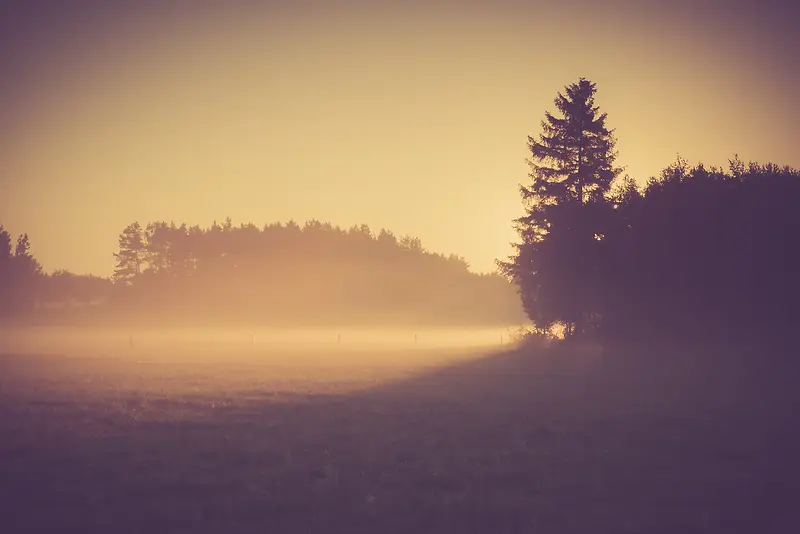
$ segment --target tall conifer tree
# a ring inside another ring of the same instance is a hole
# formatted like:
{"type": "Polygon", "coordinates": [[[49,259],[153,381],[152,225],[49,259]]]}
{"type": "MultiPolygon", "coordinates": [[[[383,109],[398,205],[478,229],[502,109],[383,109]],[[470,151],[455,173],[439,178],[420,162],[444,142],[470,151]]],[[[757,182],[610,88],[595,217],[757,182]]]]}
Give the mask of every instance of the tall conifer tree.
{"type": "Polygon", "coordinates": [[[528,136],[528,146],[532,156],[529,160],[531,184],[519,186],[526,213],[514,222],[522,242],[515,245],[517,250],[508,262],[498,262],[501,270],[518,284],[524,309],[537,326],[548,327],[557,321],[565,324],[568,334],[582,331],[587,314],[591,313],[591,288],[596,281],[593,261],[598,243],[603,234],[601,220],[606,195],[612,183],[622,170],[614,165],[616,157],[614,134],[604,125],[607,117],[595,104],[596,84],[582,78],[558,93],[554,103],[561,117],[546,112],[539,138],[528,136]]]}

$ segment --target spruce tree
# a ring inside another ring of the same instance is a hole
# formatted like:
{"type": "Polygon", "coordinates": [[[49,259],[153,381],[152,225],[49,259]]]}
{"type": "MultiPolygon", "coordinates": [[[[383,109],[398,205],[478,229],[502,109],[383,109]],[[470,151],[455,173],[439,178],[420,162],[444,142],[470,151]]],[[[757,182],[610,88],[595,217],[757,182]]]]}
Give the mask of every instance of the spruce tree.
{"type": "Polygon", "coordinates": [[[144,263],[146,254],[146,240],[142,227],[138,222],[134,222],[126,227],[119,236],[119,252],[113,254],[117,261],[114,272],[113,277],[115,281],[121,282],[126,285],[130,284],[134,279],[142,273],[144,263]]]}
{"type": "Polygon", "coordinates": [[[603,234],[602,221],[605,205],[605,196],[614,180],[622,170],[614,165],[616,156],[614,134],[605,125],[607,114],[601,113],[595,104],[596,84],[582,78],[557,94],[555,105],[561,117],[546,112],[539,138],[528,136],[528,147],[532,156],[529,160],[531,184],[519,186],[526,214],[513,222],[522,242],[515,245],[516,253],[506,262],[498,262],[501,271],[518,284],[524,309],[530,318],[538,327],[548,327],[557,322],[564,325],[568,334],[580,333],[592,311],[592,293],[597,284],[595,258],[603,234]]]}
{"type": "Polygon", "coordinates": [[[599,109],[595,104],[596,84],[582,78],[578,82],[566,87],[565,94],[559,93],[554,102],[563,117],[557,117],[547,111],[541,124],[543,133],[537,138],[528,136],[528,144],[532,157],[528,162],[531,168],[532,186],[522,188],[524,198],[535,198],[545,203],[562,203],[573,200],[583,204],[590,200],[601,199],[610,188],[612,182],[622,170],[613,166],[616,157],[614,133],[605,126],[607,113],[599,114],[599,109]]]}

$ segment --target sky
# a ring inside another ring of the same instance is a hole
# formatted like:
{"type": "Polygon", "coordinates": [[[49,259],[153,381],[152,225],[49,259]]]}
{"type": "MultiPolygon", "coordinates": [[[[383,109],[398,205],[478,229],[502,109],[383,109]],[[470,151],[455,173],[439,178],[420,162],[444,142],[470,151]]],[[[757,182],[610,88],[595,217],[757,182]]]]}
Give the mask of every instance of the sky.
{"type": "Polygon", "coordinates": [[[28,232],[34,253],[47,272],[59,268],[105,276],[112,273],[118,235],[128,223],[161,220],[209,226],[230,216],[235,224],[320,220],[347,227],[359,223],[420,237],[428,250],[463,255],[477,272],[494,271],[494,261],[511,253],[512,220],[523,213],[517,184],[528,183],[526,136],[536,134],[558,91],[583,76],[597,83],[596,103],[608,114],[607,126],[616,130],[620,165],[641,183],[682,155],[691,163],[725,166],[731,157],[800,167],[800,67],[799,8],[791,2],[719,0],[629,1],[344,1],[6,0],[0,3],[0,223],[14,234],[28,232]]]}

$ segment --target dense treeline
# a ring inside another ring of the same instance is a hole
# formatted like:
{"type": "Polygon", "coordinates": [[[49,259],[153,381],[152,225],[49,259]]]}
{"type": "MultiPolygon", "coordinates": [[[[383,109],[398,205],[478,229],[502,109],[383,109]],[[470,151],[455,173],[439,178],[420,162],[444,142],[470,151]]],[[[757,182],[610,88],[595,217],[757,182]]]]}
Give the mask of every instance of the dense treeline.
{"type": "Polygon", "coordinates": [[[614,137],[594,103],[595,85],[582,79],[557,97],[556,106],[564,117],[545,116],[543,135],[530,139],[532,185],[520,187],[527,214],[516,221],[521,240],[509,262],[499,262],[502,271],[518,284],[526,313],[542,330],[563,324],[568,335],[600,334],[607,337],[683,340],[756,339],[790,333],[800,318],[796,304],[800,297],[800,255],[798,251],[800,172],[792,168],[743,163],[737,156],[726,170],[689,165],[682,158],[640,188],[630,177],[615,181],[621,170],[614,167],[614,137]]]}
{"type": "MultiPolygon", "coordinates": [[[[518,324],[525,318],[513,285],[498,274],[474,274],[463,257],[427,252],[418,238],[398,237],[384,229],[375,236],[365,224],[347,230],[313,220],[301,226],[293,222],[268,224],[261,229],[252,224],[233,225],[229,218],[224,223],[205,228],[162,222],[132,223],[120,234],[113,279],[75,275],[61,270],[45,276],[37,265],[26,282],[13,284],[21,294],[9,311],[15,316],[44,321],[74,321],[167,324],[242,323],[268,325],[317,325],[340,324],[386,325],[417,325],[518,324]]],[[[23,256],[8,255],[14,262],[23,263],[23,256]]]]}
{"type": "Polygon", "coordinates": [[[89,275],[77,275],[64,270],[58,270],[51,273],[44,273],[40,264],[30,251],[30,242],[27,234],[20,234],[14,244],[10,233],[0,224],[0,319],[4,322],[13,321],[17,322],[51,318],[64,313],[74,314],[76,310],[106,304],[112,293],[113,286],[110,279],[89,275]]]}
{"type": "Polygon", "coordinates": [[[40,285],[39,281],[42,271],[41,266],[35,258],[31,255],[28,234],[20,234],[14,246],[11,234],[0,224],[0,317],[6,318],[19,313],[28,313],[33,306],[36,292],[40,285]]]}
{"type": "Polygon", "coordinates": [[[114,279],[124,290],[119,294],[127,309],[226,320],[262,319],[275,323],[454,323],[517,323],[524,319],[512,285],[499,275],[482,275],[473,273],[464,259],[455,255],[447,256],[426,251],[418,238],[406,237],[399,239],[390,231],[382,230],[375,236],[365,224],[345,230],[327,223],[309,221],[302,227],[291,221],[287,224],[275,223],[259,228],[252,224],[233,225],[229,218],[222,225],[215,223],[209,228],[154,222],[143,227],[137,223],[130,224],[120,236],[120,245],[114,279]]]}
{"type": "Polygon", "coordinates": [[[678,339],[739,338],[772,336],[791,333],[800,319],[797,304],[800,300],[800,250],[800,221],[798,207],[800,196],[800,170],[772,165],[744,164],[736,157],[727,171],[699,166],[691,168],[681,159],[640,190],[628,182],[616,192],[604,243],[601,277],[605,279],[597,309],[602,316],[609,332],[615,335],[655,335],[678,339]]]}

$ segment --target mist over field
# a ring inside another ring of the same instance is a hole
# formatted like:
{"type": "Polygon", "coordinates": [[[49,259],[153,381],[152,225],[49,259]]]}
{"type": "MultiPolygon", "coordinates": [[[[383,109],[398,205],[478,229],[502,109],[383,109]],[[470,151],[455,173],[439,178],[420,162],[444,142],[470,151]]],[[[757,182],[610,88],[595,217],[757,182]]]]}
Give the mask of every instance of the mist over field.
{"type": "Polygon", "coordinates": [[[453,329],[412,331],[399,329],[286,329],[184,328],[136,329],[45,327],[0,330],[0,353],[7,363],[16,362],[12,375],[23,369],[25,376],[38,386],[5,383],[6,391],[33,392],[36,397],[51,389],[47,382],[55,374],[64,378],[58,389],[75,392],[75,381],[93,395],[107,386],[137,395],[162,396],[166,401],[189,391],[201,396],[215,395],[225,391],[235,401],[254,392],[282,395],[334,393],[344,394],[445,366],[465,362],[512,347],[511,329],[453,329]]]}
{"type": "Polygon", "coordinates": [[[21,354],[25,353],[70,356],[126,356],[137,357],[145,355],[166,361],[188,354],[214,353],[222,360],[229,358],[268,362],[275,358],[283,359],[282,352],[290,353],[294,359],[298,352],[313,352],[320,361],[334,364],[346,354],[367,352],[372,354],[359,356],[374,363],[384,361],[386,352],[407,351],[407,357],[415,358],[413,353],[440,350],[460,351],[475,349],[491,349],[510,345],[513,336],[519,325],[502,328],[357,328],[227,328],[223,327],[161,328],[125,328],[55,327],[49,326],[0,329],[0,352],[21,354]]]}
{"type": "Polygon", "coordinates": [[[797,328],[800,304],[800,107],[797,102],[800,4],[777,0],[600,0],[457,2],[297,1],[31,0],[2,3],[0,10],[0,534],[298,534],[794,534],[800,532],[800,447],[797,328]]]}

